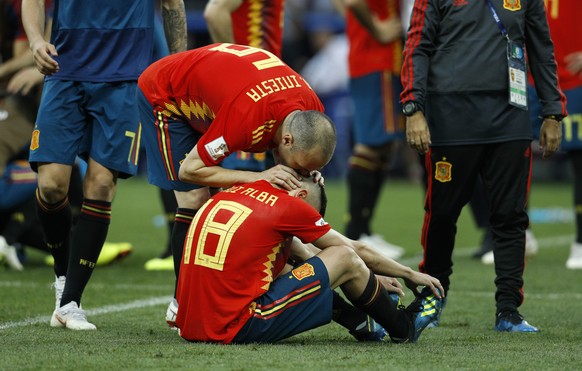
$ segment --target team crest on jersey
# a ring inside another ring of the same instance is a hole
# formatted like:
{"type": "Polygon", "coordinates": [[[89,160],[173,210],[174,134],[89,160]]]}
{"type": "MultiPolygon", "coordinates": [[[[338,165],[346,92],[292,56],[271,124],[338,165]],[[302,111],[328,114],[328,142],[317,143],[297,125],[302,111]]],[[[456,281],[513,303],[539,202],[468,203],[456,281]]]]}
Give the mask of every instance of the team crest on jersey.
{"type": "Polygon", "coordinates": [[[205,148],[208,154],[215,160],[216,160],[228,153],[229,151],[228,147],[223,137],[222,136],[205,145],[205,148]]]}
{"type": "Polygon", "coordinates": [[[504,2],[503,7],[508,10],[512,11],[516,11],[521,9],[521,5],[520,0],[504,0],[504,2]]]}
{"type": "Polygon", "coordinates": [[[308,263],[306,263],[292,270],[292,274],[297,280],[301,280],[308,277],[316,275],[314,269],[312,265],[308,263]]]}
{"type": "Polygon", "coordinates": [[[443,160],[436,163],[435,175],[435,179],[441,182],[448,182],[452,180],[452,165],[451,163],[446,161],[446,158],[443,157],[443,160]]]}
{"type": "Polygon", "coordinates": [[[30,146],[30,150],[34,151],[35,150],[39,148],[39,140],[40,130],[36,129],[34,131],[33,129],[32,136],[30,146]]]}

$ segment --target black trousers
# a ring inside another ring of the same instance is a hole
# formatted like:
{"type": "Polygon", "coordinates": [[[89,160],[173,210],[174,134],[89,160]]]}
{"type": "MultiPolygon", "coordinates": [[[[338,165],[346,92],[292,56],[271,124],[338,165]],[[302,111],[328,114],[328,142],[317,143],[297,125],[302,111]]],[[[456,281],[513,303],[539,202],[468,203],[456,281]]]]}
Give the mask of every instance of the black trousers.
{"type": "Polygon", "coordinates": [[[424,250],[424,258],[419,267],[421,271],[434,276],[440,280],[444,288],[448,292],[453,267],[452,256],[457,228],[457,221],[463,207],[471,199],[477,179],[481,176],[490,210],[490,222],[494,244],[497,313],[507,310],[516,310],[523,300],[523,276],[525,252],[525,231],[529,222],[526,207],[530,185],[532,158],[530,140],[520,140],[510,142],[470,145],[448,146],[433,146],[425,158],[428,184],[425,205],[425,216],[421,240],[424,250]]]}

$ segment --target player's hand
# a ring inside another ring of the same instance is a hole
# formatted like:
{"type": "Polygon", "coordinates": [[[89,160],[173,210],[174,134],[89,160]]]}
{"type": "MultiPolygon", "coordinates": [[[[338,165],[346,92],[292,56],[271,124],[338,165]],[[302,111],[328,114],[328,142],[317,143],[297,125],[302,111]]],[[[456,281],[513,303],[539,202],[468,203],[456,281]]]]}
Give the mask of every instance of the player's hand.
{"type": "Polygon", "coordinates": [[[553,119],[546,118],[543,122],[540,132],[539,148],[543,151],[543,158],[548,158],[559,149],[561,143],[562,137],[562,127],[560,122],[553,119]]]}
{"type": "Polygon", "coordinates": [[[31,44],[31,49],[33,54],[33,58],[36,66],[39,71],[45,75],[51,75],[59,71],[59,64],[52,57],[59,55],[56,50],[55,46],[42,39],[38,41],[31,44]]]}
{"type": "Polygon", "coordinates": [[[427,122],[424,115],[421,111],[418,111],[412,115],[406,118],[406,137],[408,145],[412,148],[416,150],[421,154],[424,154],[428,152],[431,143],[430,134],[427,122]]]}
{"type": "Polygon", "coordinates": [[[302,177],[294,170],[292,168],[282,165],[276,165],[276,166],[266,170],[260,173],[260,179],[263,179],[274,185],[279,186],[287,190],[292,190],[300,188],[301,186],[302,177]]]}
{"type": "Polygon", "coordinates": [[[398,17],[393,17],[382,20],[381,21],[376,14],[372,14],[372,20],[375,31],[375,37],[377,41],[384,44],[389,43],[401,37],[402,31],[402,23],[398,17]]]}
{"type": "Polygon", "coordinates": [[[322,187],[326,186],[324,184],[324,178],[320,172],[316,170],[314,170],[309,173],[309,174],[313,179],[314,183],[320,183],[318,184],[322,187]]]}
{"type": "Polygon", "coordinates": [[[44,76],[37,69],[33,67],[29,67],[21,70],[14,75],[10,80],[7,86],[7,91],[11,93],[16,94],[27,95],[31,90],[35,86],[43,82],[44,76]]]}
{"type": "Polygon", "coordinates": [[[429,287],[434,294],[440,299],[444,299],[444,290],[439,280],[427,274],[422,273],[414,271],[411,277],[405,279],[405,283],[408,288],[415,294],[415,296],[419,294],[418,287],[420,286],[429,287]]]}
{"type": "Polygon", "coordinates": [[[574,75],[580,75],[582,78],[582,51],[573,53],[567,55],[564,59],[566,63],[566,69],[571,73],[574,75]]]}
{"type": "Polygon", "coordinates": [[[378,275],[375,277],[377,277],[379,281],[384,287],[388,292],[395,293],[402,297],[405,295],[402,285],[396,278],[378,275]]]}

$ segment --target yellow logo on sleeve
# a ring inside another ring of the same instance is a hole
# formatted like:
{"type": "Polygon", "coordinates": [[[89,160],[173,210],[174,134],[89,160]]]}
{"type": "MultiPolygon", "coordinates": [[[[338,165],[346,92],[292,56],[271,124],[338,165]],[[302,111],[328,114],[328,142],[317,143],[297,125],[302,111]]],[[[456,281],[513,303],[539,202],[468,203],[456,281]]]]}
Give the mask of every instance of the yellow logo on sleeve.
{"type": "Polygon", "coordinates": [[[40,130],[36,129],[34,131],[33,129],[30,146],[30,150],[33,151],[39,148],[39,140],[40,130]]]}

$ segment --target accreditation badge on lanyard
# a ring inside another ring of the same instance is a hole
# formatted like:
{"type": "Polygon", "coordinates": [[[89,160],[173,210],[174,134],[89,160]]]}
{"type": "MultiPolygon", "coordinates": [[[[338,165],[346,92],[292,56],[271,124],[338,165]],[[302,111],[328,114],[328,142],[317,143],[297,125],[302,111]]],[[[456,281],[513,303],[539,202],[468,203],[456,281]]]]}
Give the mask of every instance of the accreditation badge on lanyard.
{"type": "Polygon", "coordinates": [[[527,71],[524,44],[520,42],[511,40],[509,36],[506,28],[498,14],[491,0],[485,0],[498,27],[502,35],[507,41],[508,77],[509,75],[509,104],[528,111],[527,98],[527,71]]]}
{"type": "Polygon", "coordinates": [[[527,86],[527,71],[524,45],[520,42],[513,41],[508,39],[507,48],[508,69],[509,79],[509,104],[528,111],[527,86]]]}

